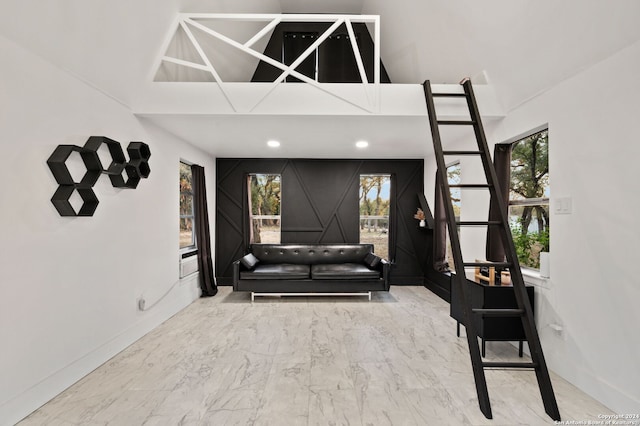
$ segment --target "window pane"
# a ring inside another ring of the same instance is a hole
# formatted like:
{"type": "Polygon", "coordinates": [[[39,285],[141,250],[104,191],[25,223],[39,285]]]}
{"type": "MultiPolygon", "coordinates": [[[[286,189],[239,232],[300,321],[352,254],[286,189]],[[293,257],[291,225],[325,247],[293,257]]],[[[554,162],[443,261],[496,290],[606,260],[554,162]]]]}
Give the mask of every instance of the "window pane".
{"type": "Polygon", "coordinates": [[[180,195],[180,215],[183,216],[187,215],[192,216],[193,216],[193,195],[191,194],[184,194],[184,193],[180,195]]]}
{"type": "Polygon", "coordinates": [[[188,247],[194,245],[193,224],[193,218],[180,218],[180,248],[188,247]]]}
{"type": "Polygon", "coordinates": [[[180,178],[179,187],[180,191],[179,202],[180,226],[179,241],[179,247],[183,248],[195,246],[193,231],[193,222],[194,218],[193,201],[192,178],[191,166],[181,162],[180,165],[180,178]]]}
{"type": "Polygon", "coordinates": [[[251,243],[280,243],[281,225],[280,215],[281,207],[281,179],[280,175],[265,174],[254,174],[249,176],[250,198],[250,219],[252,226],[251,243]]]}
{"type": "Polygon", "coordinates": [[[186,192],[193,193],[192,186],[192,176],[191,167],[187,164],[180,162],[180,193],[186,192]]]}
{"type": "Polygon", "coordinates": [[[389,259],[389,253],[388,231],[389,227],[390,198],[391,175],[360,175],[360,182],[359,200],[360,206],[360,243],[369,244],[373,244],[375,253],[382,258],[389,259]]]}
{"type": "Polygon", "coordinates": [[[515,245],[519,260],[521,265],[537,269],[540,267],[539,254],[542,251],[549,252],[549,205],[535,205],[533,206],[510,206],[509,211],[509,219],[515,245]]]}
{"type": "Polygon", "coordinates": [[[548,200],[550,195],[548,157],[548,130],[544,130],[514,143],[512,148],[510,194],[509,221],[520,265],[538,269],[540,265],[540,251],[549,251],[549,241],[550,229],[548,200]]]}

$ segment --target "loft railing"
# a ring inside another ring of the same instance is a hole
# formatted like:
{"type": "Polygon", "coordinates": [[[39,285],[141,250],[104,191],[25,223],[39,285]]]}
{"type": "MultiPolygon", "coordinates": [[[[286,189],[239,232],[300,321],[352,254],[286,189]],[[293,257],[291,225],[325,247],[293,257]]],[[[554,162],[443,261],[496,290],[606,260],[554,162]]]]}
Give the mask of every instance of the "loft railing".
{"type": "Polygon", "coordinates": [[[201,13],[180,13],[177,17],[162,48],[162,53],[155,67],[156,74],[163,63],[170,63],[178,66],[202,71],[210,75],[234,111],[238,112],[238,103],[229,87],[237,82],[224,81],[219,73],[217,60],[207,53],[201,42],[194,34],[195,29],[214,39],[281,70],[280,75],[271,83],[259,83],[270,85],[246,112],[251,112],[281,84],[290,76],[294,77],[324,92],[371,113],[379,111],[380,65],[380,17],[376,15],[282,14],[223,14],[201,13]],[[342,25],[346,27],[361,81],[360,85],[366,96],[355,99],[346,95],[337,85],[321,83],[297,71],[295,69],[342,25]],[[255,45],[274,30],[277,25],[286,22],[309,23],[326,23],[331,25],[289,65],[270,57],[255,49],[255,45]],[[369,83],[362,57],[353,28],[354,22],[373,25],[374,58],[373,63],[373,82],[369,83]],[[236,40],[229,35],[212,28],[210,24],[215,21],[231,22],[236,21],[265,23],[263,27],[244,42],[236,40]],[[184,33],[188,42],[195,51],[197,60],[189,60],[173,56],[168,53],[170,45],[180,30],[184,33]]]}

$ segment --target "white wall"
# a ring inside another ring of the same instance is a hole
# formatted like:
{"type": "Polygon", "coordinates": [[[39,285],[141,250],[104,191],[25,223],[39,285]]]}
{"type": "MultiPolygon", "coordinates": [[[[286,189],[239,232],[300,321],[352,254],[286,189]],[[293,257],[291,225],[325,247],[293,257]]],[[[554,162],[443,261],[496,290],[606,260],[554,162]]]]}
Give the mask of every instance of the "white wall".
{"type": "Polygon", "coordinates": [[[213,158],[147,123],[141,122],[125,107],[0,36],[0,150],[4,165],[0,166],[2,239],[0,261],[0,424],[13,424],[200,296],[196,279],[182,281],[157,306],[145,312],[137,311],[136,299],[143,294],[150,304],[178,281],[178,165],[181,158],[203,165],[207,174],[211,221],[214,213],[215,162],[213,158]],[[58,144],[83,144],[90,135],[106,135],[126,145],[133,140],[145,141],[151,148],[151,174],[134,190],[114,190],[106,176],[102,176],[95,188],[100,203],[93,217],[83,218],[60,217],[49,200],[58,187],[45,162],[58,144]]]}
{"type": "MultiPolygon", "coordinates": [[[[640,80],[636,77],[640,66],[640,42],[567,80],[510,112],[493,132],[487,132],[490,142],[497,143],[546,123],[549,123],[551,205],[551,277],[537,290],[537,320],[544,350],[550,368],[616,412],[637,412],[640,405],[640,339],[638,313],[640,298],[640,281],[637,274],[640,233],[638,224],[640,171],[635,163],[640,157],[638,102],[640,98],[640,80]],[[554,214],[553,210],[557,197],[572,197],[573,212],[569,215],[554,214]],[[553,331],[548,324],[560,324],[564,329],[563,334],[553,331]]],[[[462,199],[463,212],[480,207],[471,200],[462,199]]],[[[434,158],[427,158],[427,171],[434,158]]],[[[485,242],[481,239],[474,242],[479,246],[485,242]]]]}

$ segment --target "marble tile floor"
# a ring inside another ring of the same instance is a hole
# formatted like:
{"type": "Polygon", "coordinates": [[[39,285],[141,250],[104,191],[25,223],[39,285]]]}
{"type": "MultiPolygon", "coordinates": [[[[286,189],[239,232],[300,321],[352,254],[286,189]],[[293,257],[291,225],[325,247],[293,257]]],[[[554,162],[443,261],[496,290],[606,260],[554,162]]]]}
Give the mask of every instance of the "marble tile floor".
{"type": "MultiPolygon", "coordinates": [[[[221,287],[218,296],[198,300],[129,347],[26,418],[19,425],[314,425],[536,425],[555,424],[545,415],[533,372],[489,371],[487,377],[494,419],[486,420],[478,407],[465,338],[456,338],[454,321],[449,316],[449,305],[423,287],[394,286],[389,293],[374,293],[371,303],[364,298],[259,298],[252,305],[249,294],[232,292],[231,287],[221,287]]],[[[598,414],[613,414],[608,409],[556,375],[551,375],[563,420],[597,420],[598,414]]],[[[493,360],[517,360],[517,348],[506,342],[488,342],[487,358],[493,360]]]]}

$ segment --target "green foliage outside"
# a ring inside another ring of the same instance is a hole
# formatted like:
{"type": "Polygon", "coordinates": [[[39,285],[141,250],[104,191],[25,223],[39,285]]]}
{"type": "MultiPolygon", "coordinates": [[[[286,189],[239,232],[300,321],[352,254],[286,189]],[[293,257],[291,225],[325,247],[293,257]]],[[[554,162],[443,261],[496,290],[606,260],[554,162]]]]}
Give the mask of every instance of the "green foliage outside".
{"type": "Polygon", "coordinates": [[[391,176],[385,175],[362,175],[360,181],[360,206],[359,208],[361,216],[374,215],[374,216],[389,215],[390,201],[389,199],[383,199],[381,196],[383,186],[389,182],[391,176]],[[375,196],[371,196],[372,191],[374,191],[375,196]]]}
{"type": "Polygon", "coordinates": [[[360,242],[373,244],[376,254],[384,258],[388,258],[388,235],[390,204],[390,200],[387,194],[390,181],[390,175],[360,175],[360,182],[359,200],[360,224],[360,242]],[[363,218],[363,216],[382,216],[382,219],[363,218]]]}
{"type": "Polygon", "coordinates": [[[180,248],[188,247],[195,244],[193,233],[193,200],[192,177],[191,167],[184,163],[180,163],[180,184],[179,182],[180,192],[180,248]]]}
{"type": "Polygon", "coordinates": [[[540,232],[523,232],[521,223],[511,224],[511,229],[518,259],[521,265],[537,269],[540,269],[540,262],[539,253],[542,251],[549,252],[549,227],[540,232]]]}
{"type": "MultiPolygon", "coordinates": [[[[549,176],[548,155],[548,129],[528,137],[514,144],[511,157],[511,171],[510,200],[543,199],[548,199],[549,176]]],[[[539,269],[539,251],[549,251],[549,243],[550,227],[548,202],[533,205],[511,206],[510,211],[511,217],[517,216],[511,223],[511,229],[519,260],[521,265],[539,269]]]]}
{"type": "Polygon", "coordinates": [[[257,174],[251,176],[251,203],[252,215],[280,215],[281,192],[280,183],[280,175],[273,175],[257,174]]]}
{"type": "MultiPolygon", "coordinates": [[[[281,205],[281,179],[280,175],[255,174],[250,176],[251,204],[251,216],[279,216],[281,205]]],[[[253,237],[253,243],[279,242],[280,224],[279,219],[272,218],[268,219],[252,219],[253,237]],[[265,239],[266,233],[270,236],[265,239]]]]}

